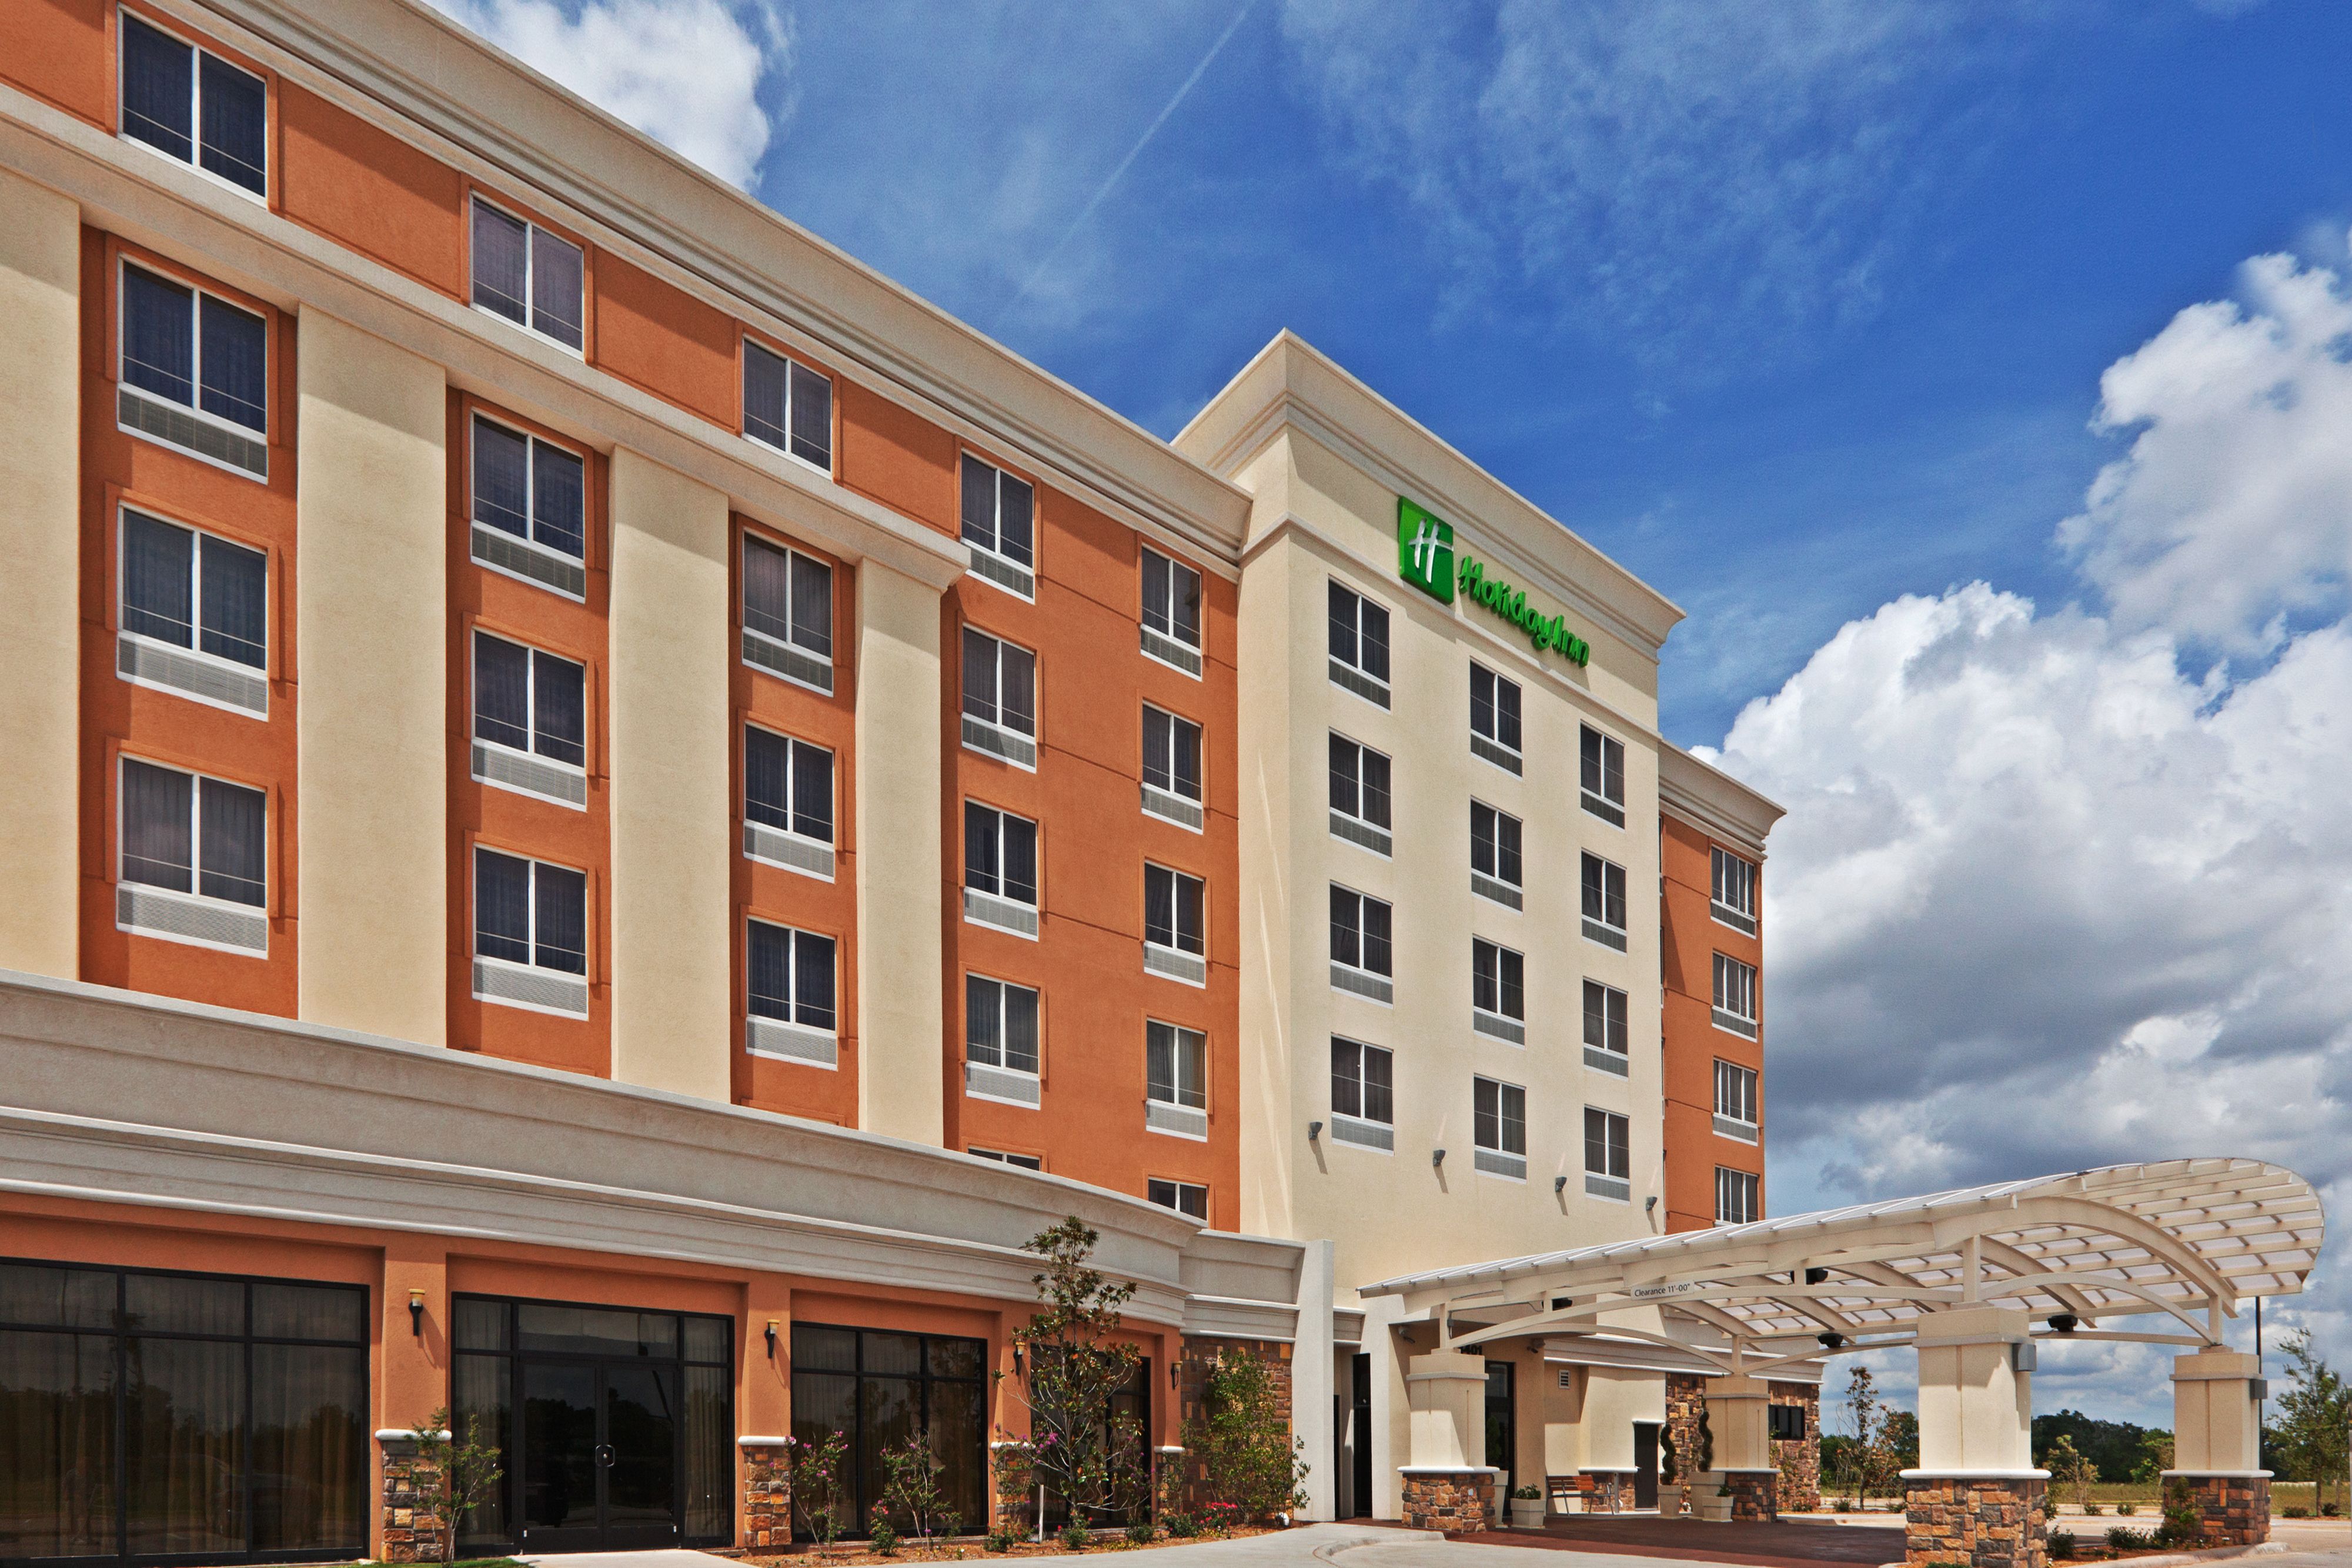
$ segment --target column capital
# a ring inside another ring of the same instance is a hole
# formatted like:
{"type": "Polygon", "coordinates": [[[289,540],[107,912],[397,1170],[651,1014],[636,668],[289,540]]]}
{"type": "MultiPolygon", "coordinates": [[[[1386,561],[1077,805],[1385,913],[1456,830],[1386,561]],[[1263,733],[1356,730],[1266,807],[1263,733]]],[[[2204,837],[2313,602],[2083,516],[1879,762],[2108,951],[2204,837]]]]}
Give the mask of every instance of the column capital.
{"type": "Polygon", "coordinates": [[[1917,1348],[2025,1342],[2031,1338],[2031,1319],[2024,1310],[1982,1305],[1969,1305],[1946,1309],[1918,1317],[1915,1343],[1917,1348]]]}

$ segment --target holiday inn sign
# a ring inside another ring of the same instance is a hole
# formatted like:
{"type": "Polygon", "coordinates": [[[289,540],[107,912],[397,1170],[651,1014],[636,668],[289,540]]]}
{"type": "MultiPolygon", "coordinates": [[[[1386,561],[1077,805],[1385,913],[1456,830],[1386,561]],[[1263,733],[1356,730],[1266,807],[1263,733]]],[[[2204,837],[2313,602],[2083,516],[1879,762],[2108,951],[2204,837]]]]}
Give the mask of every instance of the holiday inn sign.
{"type": "Polygon", "coordinates": [[[1485,563],[1465,554],[1456,557],[1454,527],[1408,498],[1398,497],[1399,570],[1403,580],[1443,602],[1452,603],[1457,593],[1522,630],[1537,650],[1556,649],[1579,666],[1590,664],[1590,643],[1570,631],[1562,615],[1545,616],[1528,603],[1527,593],[1501,579],[1488,576],[1485,563]]]}

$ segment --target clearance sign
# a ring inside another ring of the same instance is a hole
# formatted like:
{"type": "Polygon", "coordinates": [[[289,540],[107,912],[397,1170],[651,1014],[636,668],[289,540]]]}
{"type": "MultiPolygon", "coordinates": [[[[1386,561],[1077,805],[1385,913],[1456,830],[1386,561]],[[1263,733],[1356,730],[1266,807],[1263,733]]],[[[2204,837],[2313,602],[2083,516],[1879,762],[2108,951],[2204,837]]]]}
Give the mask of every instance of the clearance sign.
{"type": "Polygon", "coordinates": [[[1402,496],[1397,506],[1401,578],[1443,602],[1452,603],[1457,594],[1507,621],[1528,635],[1537,651],[1554,649],[1579,666],[1588,665],[1591,650],[1586,640],[1570,632],[1561,615],[1545,616],[1529,605],[1526,592],[1501,579],[1489,576],[1484,562],[1455,550],[1454,527],[1402,496]]]}

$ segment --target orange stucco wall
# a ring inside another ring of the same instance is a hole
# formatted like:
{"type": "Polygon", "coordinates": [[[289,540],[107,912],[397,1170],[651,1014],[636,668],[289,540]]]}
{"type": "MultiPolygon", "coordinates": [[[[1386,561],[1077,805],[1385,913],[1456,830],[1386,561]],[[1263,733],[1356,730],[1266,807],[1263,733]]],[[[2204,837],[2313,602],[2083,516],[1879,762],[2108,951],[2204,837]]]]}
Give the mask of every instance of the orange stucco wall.
{"type": "Polygon", "coordinates": [[[1763,1046],[1716,1027],[1712,1020],[1714,954],[1719,951],[1758,967],[1761,986],[1760,936],[1743,934],[1717,921],[1711,914],[1712,841],[1700,830],[1669,815],[1662,819],[1662,950],[1664,989],[1663,1039],[1666,1200],[1669,1229],[1704,1228],[1716,1223],[1715,1173],[1717,1166],[1758,1173],[1762,1202],[1763,1146],[1717,1136],[1713,1130],[1714,1062],[1720,1058],[1759,1073],[1759,1118],[1763,1046]]]}
{"type": "Polygon", "coordinates": [[[281,177],[272,196],[283,214],[454,298],[465,296],[465,183],[455,171],[327,100],[289,84],[280,89],[281,177]]]}
{"type": "Polygon", "coordinates": [[[598,300],[593,363],[730,431],[740,429],[739,326],[730,317],[608,254],[599,256],[596,281],[598,300]]]}
{"type": "Polygon", "coordinates": [[[6,0],[0,4],[0,78],[86,120],[110,129],[112,124],[112,6],[104,0],[6,0]]]}

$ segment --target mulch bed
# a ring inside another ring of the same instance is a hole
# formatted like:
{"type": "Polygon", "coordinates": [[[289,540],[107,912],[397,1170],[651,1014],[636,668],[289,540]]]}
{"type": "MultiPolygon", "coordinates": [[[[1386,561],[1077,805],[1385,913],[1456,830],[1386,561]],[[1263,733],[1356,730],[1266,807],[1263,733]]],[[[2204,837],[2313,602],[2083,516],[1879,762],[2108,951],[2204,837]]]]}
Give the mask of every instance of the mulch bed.
{"type": "Polygon", "coordinates": [[[910,1563],[1100,1554],[1138,1552],[1213,1540],[1237,1540],[1275,1532],[1278,1526],[1234,1527],[1219,1535],[1176,1538],[1161,1534],[1147,1545],[1129,1542],[1123,1531],[1103,1531],[1083,1552],[1073,1552],[1055,1537],[1039,1543],[1021,1539],[1006,1552],[989,1552],[982,1536],[955,1537],[938,1542],[927,1552],[904,1540],[893,1554],[886,1556],[874,1552],[863,1542],[848,1542],[823,1550],[811,1543],[800,1546],[788,1555],[770,1553],[730,1553],[761,1568],[901,1568],[910,1563]]]}

